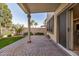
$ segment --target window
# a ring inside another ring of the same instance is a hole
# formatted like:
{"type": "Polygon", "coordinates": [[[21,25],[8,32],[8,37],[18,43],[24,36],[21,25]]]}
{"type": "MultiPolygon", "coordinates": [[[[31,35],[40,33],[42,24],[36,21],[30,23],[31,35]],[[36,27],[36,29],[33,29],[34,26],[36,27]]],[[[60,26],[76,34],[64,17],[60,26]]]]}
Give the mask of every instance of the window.
{"type": "Polygon", "coordinates": [[[52,18],[47,22],[47,31],[54,33],[54,16],[50,17],[52,18]]]}

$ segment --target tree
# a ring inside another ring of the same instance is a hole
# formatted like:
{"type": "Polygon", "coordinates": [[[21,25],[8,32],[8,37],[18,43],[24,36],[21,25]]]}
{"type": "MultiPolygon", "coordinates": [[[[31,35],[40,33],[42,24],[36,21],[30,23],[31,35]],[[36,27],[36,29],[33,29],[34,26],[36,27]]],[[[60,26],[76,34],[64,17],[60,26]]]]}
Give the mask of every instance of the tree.
{"type": "Polygon", "coordinates": [[[9,27],[7,28],[11,27],[12,21],[11,22],[12,18],[12,15],[10,10],[6,4],[2,4],[2,8],[3,20],[1,24],[3,27],[9,27]]]}
{"type": "Polygon", "coordinates": [[[13,29],[15,30],[16,34],[20,34],[22,31],[24,27],[25,26],[21,25],[17,24],[18,25],[13,25],[13,29]]]}
{"type": "Polygon", "coordinates": [[[2,30],[1,31],[2,27],[10,28],[12,25],[12,20],[11,22],[12,18],[12,15],[10,10],[6,4],[2,3],[1,5],[0,3],[0,21],[1,19],[0,24],[0,32],[1,34],[2,30]]]}
{"type": "Polygon", "coordinates": [[[35,29],[36,27],[38,24],[39,23],[35,22],[35,20],[31,20],[30,24],[31,26],[35,26],[35,29]]]}
{"type": "Polygon", "coordinates": [[[36,29],[36,26],[39,24],[36,22],[34,24],[36,29]]]}
{"type": "Polygon", "coordinates": [[[30,22],[31,27],[33,27],[35,22],[36,21],[32,20],[30,22]]]}
{"type": "Polygon", "coordinates": [[[23,28],[23,26],[20,26],[17,31],[18,35],[19,34],[22,32],[23,28]]]}
{"type": "Polygon", "coordinates": [[[11,27],[12,21],[11,22],[12,16],[11,12],[6,4],[2,3],[1,5],[0,3],[0,33],[2,33],[2,27],[7,27],[7,28],[11,27]]]}

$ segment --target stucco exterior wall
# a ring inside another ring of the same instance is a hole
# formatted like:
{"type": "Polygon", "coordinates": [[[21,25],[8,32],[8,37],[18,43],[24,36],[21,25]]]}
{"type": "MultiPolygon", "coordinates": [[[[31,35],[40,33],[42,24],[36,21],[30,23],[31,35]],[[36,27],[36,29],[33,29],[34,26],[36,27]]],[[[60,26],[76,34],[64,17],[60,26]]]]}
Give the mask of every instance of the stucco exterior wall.
{"type": "MultiPolygon", "coordinates": [[[[70,12],[69,9],[72,7],[73,3],[63,3],[63,4],[60,4],[60,6],[57,8],[55,12],[50,12],[47,14],[47,17],[45,21],[47,23],[51,19],[52,16],[54,16],[54,33],[52,33],[47,31],[47,34],[51,37],[52,40],[54,40],[55,42],[59,42],[58,38],[59,39],[59,37],[58,37],[59,35],[58,34],[60,33],[58,32],[59,29],[58,29],[58,18],[57,17],[58,17],[58,15],[60,15],[61,13],[66,10],[66,48],[68,48],[68,49],[73,49],[73,31],[72,31],[73,23],[72,23],[73,21],[70,20],[70,18],[74,18],[70,16],[70,13],[69,12],[70,12]],[[68,31],[68,28],[71,28],[71,30],[70,31],[68,31]],[[71,23],[70,23],[71,22],[71,23]]],[[[71,14],[72,15],[72,14],[71,14]]],[[[64,25],[64,24],[63,24],[64,25]]],[[[52,27],[53,28],[53,27],[52,27]]]]}
{"type": "Polygon", "coordinates": [[[51,14],[52,16],[54,15],[54,34],[47,32],[48,35],[50,35],[51,39],[55,41],[56,43],[57,41],[57,33],[58,35],[57,30],[57,15],[59,14],[69,6],[67,5],[71,5],[70,4],[64,3],[65,4],[61,4],[54,13],[49,13],[48,16],[50,17],[47,17],[47,22],[51,17],[50,18],[51,14]],[[53,15],[52,15],[52,14],[53,14],[53,15]]]}

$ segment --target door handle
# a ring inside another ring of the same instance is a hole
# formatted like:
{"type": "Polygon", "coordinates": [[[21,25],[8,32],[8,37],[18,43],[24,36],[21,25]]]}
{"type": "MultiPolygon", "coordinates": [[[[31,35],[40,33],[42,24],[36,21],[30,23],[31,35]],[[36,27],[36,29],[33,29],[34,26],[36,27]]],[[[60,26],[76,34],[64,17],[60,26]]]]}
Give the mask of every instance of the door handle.
{"type": "Polygon", "coordinates": [[[68,33],[70,30],[70,28],[68,28],[68,33]]]}

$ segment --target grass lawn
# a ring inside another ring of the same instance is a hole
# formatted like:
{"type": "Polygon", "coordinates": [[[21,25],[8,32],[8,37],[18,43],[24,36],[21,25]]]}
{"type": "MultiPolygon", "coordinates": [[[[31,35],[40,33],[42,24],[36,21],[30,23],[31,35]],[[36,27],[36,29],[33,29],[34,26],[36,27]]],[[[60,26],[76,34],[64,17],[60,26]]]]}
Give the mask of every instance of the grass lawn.
{"type": "Polygon", "coordinates": [[[8,31],[3,34],[4,35],[9,35],[13,33],[10,31],[8,31]]]}
{"type": "Polygon", "coordinates": [[[0,39],[0,49],[16,41],[22,39],[20,38],[24,38],[20,36],[15,36],[17,37],[13,37],[3,38],[0,39]]]}

